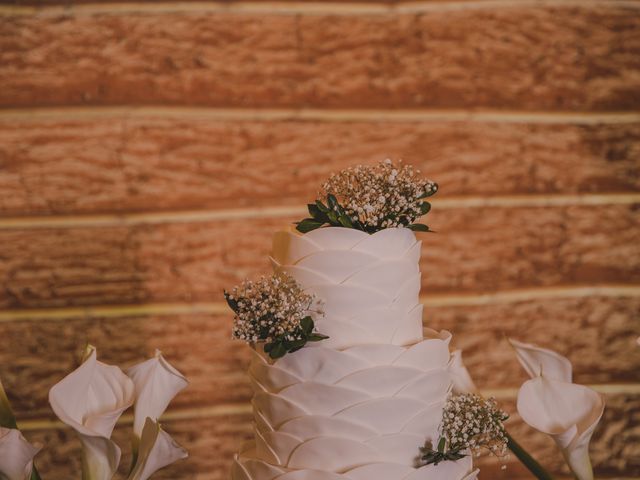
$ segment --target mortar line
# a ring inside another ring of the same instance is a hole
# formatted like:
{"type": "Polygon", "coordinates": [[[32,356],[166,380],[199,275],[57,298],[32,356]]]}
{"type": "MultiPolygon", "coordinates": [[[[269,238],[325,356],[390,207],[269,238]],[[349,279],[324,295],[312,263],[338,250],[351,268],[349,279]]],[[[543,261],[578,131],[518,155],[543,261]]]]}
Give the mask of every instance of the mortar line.
{"type": "Polygon", "coordinates": [[[241,108],[166,106],[148,105],[146,106],[93,106],[0,108],[0,122],[33,120],[44,121],[111,119],[123,116],[129,119],[158,117],[167,118],[214,121],[309,121],[344,123],[342,122],[431,122],[456,121],[494,123],[563,124],[593,125],[602,124],[623,124],[640,122],[640,111],[579,112],[569,111],[530,111],[446,109],[446,110],[426,108],[412,109],[386,109],[282,108],[241,108]]]}
{"type": "Polygon", "coordinates": [[[390,4],[381,2],[279,2],[275,1],[265,2],[240,1],[231,3],[218,1],[214,2],[195,1],[146,3],[142,2],[122,2],[90,3],[70,5],[24,6],[0,5],[0,16],[56,16],[65,15],[84,16],[134,14],[224,14],[247,15],[263,14],[276,15],[324,15],[345,16],[368,15],[407,15],[434,12],[447,12],[495,9],[516,9],[536,7],[554,7],[561,8],[576,7],[587,8],[596,6],[638,9],[640,5],[636,0],[610,0],[606,2],[595,0],[520,0],[516,2],[509,0],[488,0],[464,1],[446,0],[432,1],[407,1],[390,4]]]}
{"type": "MultiPolygon", "coordinates": [[[[168,211],[113,214],[92,214],[0,217],[0,230],[21,230],[51,228],[97,228],[182,223],[193,223],[251,219],[265,219],[295,217],[302,217],[306,215],[305,207],[298,206],[280,206],[226,209],[168,211]]],[[[601,193],[599,194],[543,194],[521,195],[451,197],[431,200],[435,207],[442,210],[477,208],[526,208],[580,206],[626,205],[640,204],[640,193],[601,193]]]]}
{"type": "MultiPolygon", "coordinates": [[[[25,321],[63,321],[76,319],[113,318],[207,314],[212,315],[228,314],[229,310],[224,302],[196,302],[194,303],[153,303],[137,305],[100,305],[81,307],[18,309],[7,309],[0,311],[0,323],[7,323],[25,321]]],[[[640,297],[640,285],[594,285],[587,286],[538,287],[518,289],[488,293],[445,294],[425,295],[421,296],[420,301],[426,308],[448,307],[481,306],[507,304],[537,300],[564,299],[596,297],[640,297]]]]}

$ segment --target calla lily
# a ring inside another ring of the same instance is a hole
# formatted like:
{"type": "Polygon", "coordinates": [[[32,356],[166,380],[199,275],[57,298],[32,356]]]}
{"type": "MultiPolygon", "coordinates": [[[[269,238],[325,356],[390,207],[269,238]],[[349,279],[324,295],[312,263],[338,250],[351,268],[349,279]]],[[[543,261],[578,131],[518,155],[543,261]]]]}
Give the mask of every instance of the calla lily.
{"type": "Polygon", "coordinates": [[[17,429],[0,427],[0,477],[4,480],[30,480],[33,469],[33,459],[40,449],[30,444],[17,429]]]}
{"type": "Polygon", "coordinates": [[[521,364],[529,376],[533,378],[542,374],[547,378],[568,382],[572,382],[572,366],[569,360],[565,357],[553,351],[511,339],[509,341],[515,350],[518,359],[521,364]]]}
{"type": "Polygon", "coordinates": [[[134,434],[140,439],[147,417],[157,420],[163,413],[175,395],[187,386],[188,382],[184,376],[168,362],[164,358],[159,350],[156,350],[154,357],[131,368],[127,373],[135,385],[135,393],[134,434]]]}
{"type": "Polygon", "coordinates": [[[518,393],[517,406],[518,412],[525,422],[534,428],[551,436],[560,448],[570,468],[579,480],[593,480],[593,475],[588,450],[591,437],[604,411],[605,404],[603,396],[588,387],[551,379],[543,375],[525,382],[518,393]]]}
{"type": "Polygon", "coordinates": [[[463,362],[462,355],[462,350],[454,350],[451,355],[451,359],[449,365],[449,371],[452,377],[453,387],[453,391],[456,393],[471,393],[477,391],[477,389],[468,371],[463,362]]]}
{"type": "Polygon", "coordinates": [[[593,474],[588,452],[590,439],[604,411],[605,405],[604,397],[590,388],[572,383],[572,366],[568,359],[552,351],[532,345],[510,340],[521,364],[532,379],[523,384],[519,391],[517,401],[517,410],[524,421],[534,428],[551,436],[559,447],[568,465],[578,480],[593,480],[593,474]]]}
{"type": "Polygon", "coordinates": [[[134,398],[134,383],[119,368],[97,361],[95,348],[88,345],[82,365],[55,385],[49,392],[49,401],[54,412],[61,421],[75,429],[83,446],[83,480],[108,480],[112,478],[119,464],[121,452],[118,446],[110,440],[113,429],[122,412],[132,405],[134,398]]]}
{"type": "Polygon", "coordinates": [[[169,434],[163,430],[157,422],[147,416],[142,432],[140,440],[139,451],[136,463],[127,480],[146,480],[158,470],[188,456],[187,452],[173,440],[169,434]]]}

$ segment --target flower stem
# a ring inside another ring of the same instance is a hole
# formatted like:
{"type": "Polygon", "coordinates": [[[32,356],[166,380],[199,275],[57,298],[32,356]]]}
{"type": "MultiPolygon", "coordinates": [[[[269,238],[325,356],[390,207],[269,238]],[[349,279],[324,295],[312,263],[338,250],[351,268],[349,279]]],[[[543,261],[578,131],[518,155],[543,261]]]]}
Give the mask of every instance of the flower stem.
{"type": "Polygon", "coordinates": [[[516,456],[529,470],[534,476],[540,480],[553,480],[553,478],[535,459],[514,440],[508,432],[505,432],[508,440],[508,447],[516,456]]]}

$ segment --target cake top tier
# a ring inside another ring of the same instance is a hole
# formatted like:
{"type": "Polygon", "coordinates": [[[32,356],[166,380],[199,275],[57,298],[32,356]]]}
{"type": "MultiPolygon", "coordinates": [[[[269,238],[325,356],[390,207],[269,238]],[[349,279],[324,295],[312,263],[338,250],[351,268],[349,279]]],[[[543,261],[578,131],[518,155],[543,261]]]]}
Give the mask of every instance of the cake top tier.
{"type": "Polygon", "coordinates": [[[272,261],[276,272],[281,272],[293,277],[302,288],[322,301],[323,316],[317,318],[317,329],[331,338],[322,342],[324,347],[343,348],[370,343],[406,345],[422,340],[422,308],[419,302],[421,279],[419,264],[421,242],[416,239],[414,232],[406,228],[390,228],[371,234],[349,228],[325,227],[305,234],[289,231],[277,232],[274,237],[272,261]]]}

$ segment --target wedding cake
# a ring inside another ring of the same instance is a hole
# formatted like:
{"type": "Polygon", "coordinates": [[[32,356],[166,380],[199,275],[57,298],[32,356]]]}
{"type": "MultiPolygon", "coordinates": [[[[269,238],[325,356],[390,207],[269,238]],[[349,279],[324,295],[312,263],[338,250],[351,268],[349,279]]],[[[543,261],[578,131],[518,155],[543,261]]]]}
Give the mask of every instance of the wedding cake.
{"type": "MultiPolygon", "coordinates": [[[[419,300],[421,277],[419,266],[422,243],[413,232],[429,230],[426,226],[389,225],[372,233],[354,228],[352,222],[339,216],[345,209],[337,205],[338,216],[324,215],[334,207],[319,203],[320,211],[310,206],[310,213],[327,221],[328,225],[279,231],[274,235],[271,261],[275,273],[293,278],[302,290],[320,301],[323,314],[314,316],[315,327],[323,336],[301,348],[299,344],[288,353],[274,359],[258,343],[254,347],[248,374],[253,388],[254,439],[242,446],[233,463],[231,478],[237,480],[468,480],[476,478],[471,455],[453,456],[454,460],[425,464],[421,460],[421,449],[425,444],[438,445],[444,406],[452,387],[451,357],[449,349],[450,332],[423,330],[423,308],[419,300]]],[[[349,214],[355,222],[358,214],[349,214]]],[[[332,196],[328,203],[337,204],[332,196]]]]}

